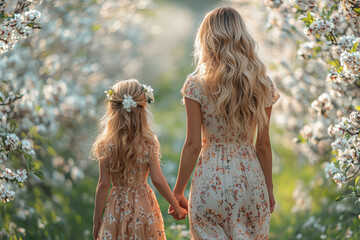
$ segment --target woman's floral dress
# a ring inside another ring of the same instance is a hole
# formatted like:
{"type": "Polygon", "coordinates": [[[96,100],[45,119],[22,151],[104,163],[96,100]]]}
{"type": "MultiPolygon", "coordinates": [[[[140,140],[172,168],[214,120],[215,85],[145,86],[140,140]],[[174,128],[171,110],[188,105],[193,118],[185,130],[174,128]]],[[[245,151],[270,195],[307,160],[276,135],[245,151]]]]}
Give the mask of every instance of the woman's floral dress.
{"type": "MultiPolygon", "coordinates": [[[[189,77],[181,90],[182,96],[196,101],[201,105],[202,117],[202,149],[192,181],[189,200],[189,214],[191,239],[218,240],[232,239],[261,240],[269,238],[270,211],[268,193],[263,172],[257,157],[253,141],[255,127],[244,126],[244,131],[234,132],[225,131],[219,119],[214,114],[214,104],[206,93],[203,80],[189,77]]],[[[279,95],[270,79],[272,89],[272,97],[266,100],[265,107],[271,106],[278,100],[279,95]]]]}
{"type": "Polygon", "coordinates": [[[109,239],[116,240],[123,240],[128,239],[135,240],[161,240],[166,239],[165,235],[164,226],[162,215],[154,193],[147,183],[147,179],[149,172],[149,161],[159,161],[159,144],[153,144],[139,149],[143,154],[138,160],[138,171],[133,173],[133,177],[130,177],[125,185],[119,183],[119,175],[116,173],[111,173],[111,180],[113,185],[106,203],[105,209],[99,231],[99,236],[100,240],[105,240],[109,239]]]}

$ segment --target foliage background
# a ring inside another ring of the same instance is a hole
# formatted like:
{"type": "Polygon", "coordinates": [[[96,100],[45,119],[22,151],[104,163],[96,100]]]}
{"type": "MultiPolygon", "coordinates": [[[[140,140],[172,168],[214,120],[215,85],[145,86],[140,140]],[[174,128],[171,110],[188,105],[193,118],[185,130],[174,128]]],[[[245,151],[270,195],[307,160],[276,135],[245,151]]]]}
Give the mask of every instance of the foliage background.
{"type": "MultiPolygon", "coordinates": [[[[179,91],[186,77],[193,69],[191,63],[192,45],[196,29],[205,12],[224,3],[220,1],[210,0],[155,0],[148,7],[140,10],[141,20],[132,22],[130,26],[136,36],[129,36],[123,33],[100,32],[109,27],[110,17],[120,17],[114,13],[104,18],[96,18],[93,24],[94,41],[101,41],[102,46],[94,48],[82,48],[74,57],[85,56],[86,61],[99,64],[99,74],[87,79],[81,79],[83,87],[96,96],[98,104],[94,104],[95,116],[89,115],[79,121],[70,121],[60,126],[56,134],[48,136],[45,140],[36,140],[45,146],[46,151],[40,153],[36,163],[45,171],[45,182],[30,182],[24,191],[18,193],[18,198],[13,202],[0,205],[0,238],[21,239],[91,239],[94,196],[98,173],[96,162],[88,160],[89,147],[95,133],[96,119],[102,112],[104,97],[102,93],[112,82],[118,79],[136,78],[151,85],[155,90],[155,103],[152,107],[154,117],[153,128],[158,134],[162,149],[163,172],[172,188],[175,182],[180,153],[185,135],[185,114],[179,91]],[[69,171],[64,171],[66,167],[80,166],[83,174],[81,178],[74,178],[69,171]],[[59,157],[66,163],[59,169],[53,161],[59,157]],[[119,47],[116,43],[125,42],[131,47],[119,47]],[[61,182],[54,172],[62,173],[61,182]]],[[[338,192],[336,186],[325,179],[320,161],[311,164],[298,158],[294,152],[291,137],[277,122],[283,121],[275,106],[271,135],[274,158],[274,185],[277,204],[271,223],[271,239],[360,239],[356,234],[345,235],[349,229],[355,233],[359,231],[359,221],[350,203],[333,204],[338,192]],[[313,231],[313,226],[318,226],[318,231],[313,231]],[[325,232],[321,230],[326,225],[325,232]]],[[[265,8],[260,1],[248,1],[242,5],[235,5],[243,15],[250,31],[259,42],[261,55],[271,70],[273,60],[279,54],[273,52],[272,46],[267,40],[267,34],[263,24],[266,17],[265,8]]],[[[188,239],[187,219],[176,223],[167,213],[168,203],[157,193],[164,219],[168,239],[188,239]]],[[[71,52],[71,48],[61,45],[57,46],[55,42],[51,49],[56,53],[56,46],[71,52]]],[[[75,14],[83,10],[80,5],[70,10],[75,14]]],[[[34,33],[39,40],[43,37],[41,30],[34,33]]],[[[30,40],[26,40],[16,51],[26,47],[30,40]]],[[[74,15],[70,14],[66,16],[69,23],[74,15]]],[[[64,69],[71,72],[71,64],[64,69]]],[[[294,50],[284,48],[284,53],[294,50]]],[[[45,51],[43,55],[53,54],[45,51]]],[[[36,50],[36,45],[32,46],[36,50]]]]}

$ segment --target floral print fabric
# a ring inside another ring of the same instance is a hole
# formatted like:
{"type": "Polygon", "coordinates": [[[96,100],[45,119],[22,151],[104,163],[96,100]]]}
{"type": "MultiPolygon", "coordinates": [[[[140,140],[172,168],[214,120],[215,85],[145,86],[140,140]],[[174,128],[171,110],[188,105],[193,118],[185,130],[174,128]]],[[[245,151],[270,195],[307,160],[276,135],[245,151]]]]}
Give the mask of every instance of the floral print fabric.
{"type": "MultiPolygon", "coordinates": [[[[221,121],[214,115],[214,104],[206,93],[203,80],[189,77],[180,91],[184,97],[197,101],[201,105],[202,117],[202,151],[192,181],[189,202],[189,218],[191,239],[215,239],[219,240],[232,239],[261,240],[269,238],[270,212],[268,194],[264,176],[252,142],[255,126],[248,126],[246,131],[226,131],[221,125],[221,121]]],[[[274,104],[280,96],[271,81],[272,91],[272,97],[266,100],[265,106],[274,104]]]]}
{"type": "Polygon", "coordinates": [[[109,239],[116,240],[123,240],[128,239],[135,240],[162,240],[166,239],[165,235],[164,226],[162,215],[154,193],[146,181],[149,173],[149,161],[159,161],[159,146],[154,144],[137,149],[142,152],[141,156],[138,160],[137,172],[133,172],[133,177],[129,177],[126,184],[121,185],[118,181],[119,177],[117,173],[111,173],[111,179],[113,186],[108,197],[99,231],[99,236],[100,240],[105,240],[109,239]]]}

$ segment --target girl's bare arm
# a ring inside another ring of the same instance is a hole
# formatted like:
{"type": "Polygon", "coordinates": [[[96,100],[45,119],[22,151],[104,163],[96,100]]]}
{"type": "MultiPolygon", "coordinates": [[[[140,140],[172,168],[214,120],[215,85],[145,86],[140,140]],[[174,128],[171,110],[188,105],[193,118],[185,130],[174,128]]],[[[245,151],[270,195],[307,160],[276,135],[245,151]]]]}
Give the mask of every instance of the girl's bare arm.
{"type": "Polygon", "coordinates": [[[107,196],[108,191],[110,186],[110,171],[105,167],[103,163],[99,162],[99,178],[96,190],[95,201],[95,205],[93,219],[94,226],[93,233],[95,239],[97,238],[99,226],[100,226],[101,218],[102,213],[106,202],[107,196]]]}
{"type": "Polygon", "coordinates": [[[178,219],[184,219],[188,211],[182,208],[181,208],[177,200],[174,196],[161,170],[159,159],[156,156],[155,158],[151,160],[149,164],[150,172],[151,179],[153,184],[163,197],[166,199],[176,212],[178,219]]]}

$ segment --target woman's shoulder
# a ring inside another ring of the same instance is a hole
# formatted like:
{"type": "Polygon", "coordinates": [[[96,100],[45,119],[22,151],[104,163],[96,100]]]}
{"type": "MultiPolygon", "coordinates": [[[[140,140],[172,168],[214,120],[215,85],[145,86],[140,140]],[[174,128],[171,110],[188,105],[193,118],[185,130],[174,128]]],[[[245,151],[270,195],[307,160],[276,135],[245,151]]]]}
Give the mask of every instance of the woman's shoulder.
{"type": "Polygon", "coordinates": [[[189,98],[198,102],[201,104],[202,100],[203,92],[203,80],[197,76],[189,75],[191,76],[188,76],[183,85],[182,90],[181,88],[181,93],[184,97],[189,98]]]}

